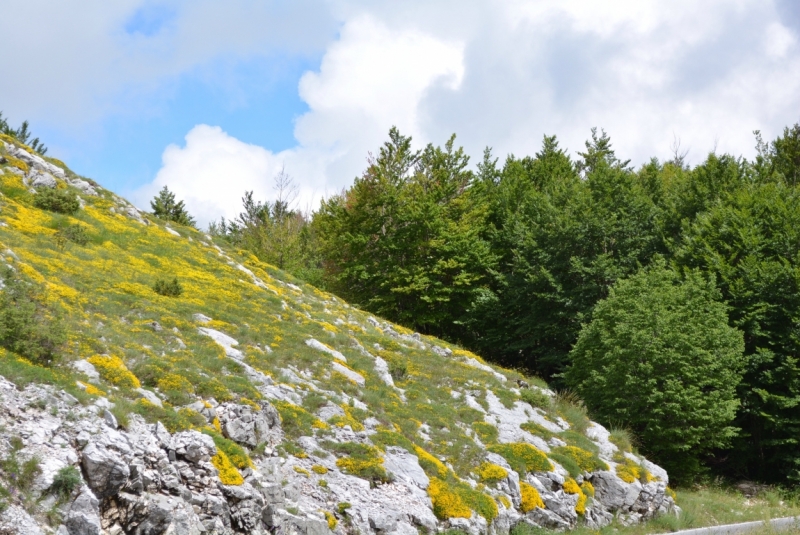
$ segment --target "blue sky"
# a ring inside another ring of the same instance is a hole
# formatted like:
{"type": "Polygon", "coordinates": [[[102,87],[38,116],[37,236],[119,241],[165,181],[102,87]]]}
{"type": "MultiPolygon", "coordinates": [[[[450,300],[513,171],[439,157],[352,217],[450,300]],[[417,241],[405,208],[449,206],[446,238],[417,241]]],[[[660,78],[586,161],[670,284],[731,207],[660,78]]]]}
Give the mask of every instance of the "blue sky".
{"type": "Polygon", "coordinates": [[[442,143],[454,132],[475,161],[488,144],[498,157],[535,153],[544,134],[555,134],[571,153],[581,149],[593,125],[607,129],[620,156],[640,165],[652,156],[667,158],[676,137],[696,164],[712,150],[753,155],[753,130],[760,129],[769,139],[800,119],[800,6],[793,0],[632,1],[544,0],[403,2],[344,0],[153,0],[83,1],[9,0],[0,19],[0,44],[6,52],[4,76],[0,77],[0,109],[15,124],[27,118],[52,155],[144,208],[160,186],[169,185],[203,224],[220,216],[233,217],[246,188],[261,198],[273,197],[272,179],[284,168],[300,186],[300,206],[312,210],[320,198],[350,184],[394,124],[418,143],[442,143]]]}

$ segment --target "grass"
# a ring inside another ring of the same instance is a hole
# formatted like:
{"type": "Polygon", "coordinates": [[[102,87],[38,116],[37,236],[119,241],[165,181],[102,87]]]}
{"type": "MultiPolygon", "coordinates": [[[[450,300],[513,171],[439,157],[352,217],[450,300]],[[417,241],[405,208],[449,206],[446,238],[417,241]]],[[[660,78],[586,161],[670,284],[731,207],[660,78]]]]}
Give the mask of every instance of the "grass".
{"type": "MultiPolygon", "coordinates": [[[[711,486],[697,489],[677,491],[677,501],[683,511],[680,517],[669,515],[657,518],[647,523],[633,526],[623,526],[616,521],[599,531],[599,535],[643,535],[655,533],[667,533],[681,530],[754,521],[764,521],[783,517],[800,516],[800,499],[798,495],[775,489],[767,491],[754,498],[747,498],[737,491],[718,486],[711,486]]],[[[548,535],[550,531],[533,528],[527,525],[519,525],[512,531],[512,535],[548,535]]],[[[598,535],[598,531],[579,526],[569,533],[576,535],[598,535]]],[[[766,534],[774,532],[766,527],[749,533],[758,534],[766,534]]],[[[780,533],[800,533],[799,529],[780,533]]]]}

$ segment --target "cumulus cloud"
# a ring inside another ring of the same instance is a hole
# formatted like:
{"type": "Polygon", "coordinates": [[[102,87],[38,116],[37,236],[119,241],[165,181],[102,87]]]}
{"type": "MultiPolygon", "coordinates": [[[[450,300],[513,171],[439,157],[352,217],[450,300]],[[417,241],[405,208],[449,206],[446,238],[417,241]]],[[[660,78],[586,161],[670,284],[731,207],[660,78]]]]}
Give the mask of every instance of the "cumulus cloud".
{"type": "Polygon", "coordinates": [[[224,133],[220,128],[198,125],[187,134],[185,147],[168,146],[163,155],[163,166],[152,183],[138,190],[133,197],[139,206],[146,207],[146,200],[164,185],[169,185],[203,224],[220,216],[231,218],[240,212],[242,193],[252,189],[257,199],[273,199],[272,178],[284,167],[300,187],[298,204],[301,209],[314,206],[322,196],[336,191],[349,183],[364,166],[366,156],[395,124],[407,133],[423,136],[418,104],[431,87],[457,88],[463,75],[461,43],[438,40],[415,30],[393,31],[371,17],[361,16],[344,24],[339,40],[327,50],[319,71],[306,73],[299,82],[299,92],[311,110],[298,119],[294,133],[299,143],[295,148],[277,153],[242,142],[224,133]]]}

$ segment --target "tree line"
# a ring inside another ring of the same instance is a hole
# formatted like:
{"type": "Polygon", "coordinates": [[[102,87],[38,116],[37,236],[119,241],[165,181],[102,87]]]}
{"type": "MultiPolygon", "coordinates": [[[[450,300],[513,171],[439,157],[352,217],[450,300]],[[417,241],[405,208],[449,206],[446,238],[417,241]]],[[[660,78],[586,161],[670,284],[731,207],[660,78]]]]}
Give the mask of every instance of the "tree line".
{"type": "Polygon", "coordinates": [[[572,157],[549,135],[533,156],[508,155],[502,163],[488,148],[474,170],[453,136],[442,146],[428,145],[419,151],[396,128],[351,187],[323,201],[312,215],[291,209],[286,197],[273,203],[259,203],[246,194],[241,217],[212,225],[212,230],[256,255],[338,295],[353,304],[421,332],[457,342],[498,363],[542,376],[558,389],[576,389],[603,424],[627,426],[642,439],[642,448],[688,479],[708,470],[724,475],[782,482],[800,481],[800,125],[796,124],[768,143],[756,132],[757,156],[753,159],[714,153],[692,168],[678,150],[668,162],[654,158],[637,169],[617,157],[607,133],[593,129],[583,151],[572,157]]]}

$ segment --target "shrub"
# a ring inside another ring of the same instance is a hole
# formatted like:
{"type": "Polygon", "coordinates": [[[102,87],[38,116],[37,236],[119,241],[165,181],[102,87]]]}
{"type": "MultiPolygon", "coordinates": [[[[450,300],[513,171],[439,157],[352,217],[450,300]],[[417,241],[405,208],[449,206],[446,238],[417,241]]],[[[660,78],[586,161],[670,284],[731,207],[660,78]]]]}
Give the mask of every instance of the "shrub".
{"type": "Polygon", "coordinates": [[[39,190],[37,194],[34,198],[34,205],[38,208],[54,212],[66,214],[74,214],[79,210],[80,204],[77,195],[69,190],[44,188],[46,189],[39,190]]]}
{"type": "Polygon", "coordinates": [[[224,452],[227,458],[232,465],[239,469],[244,469],[253,467],[253,463],[244,449],[235,442],[225,438],[218,434],[210,431],[205,428],[202,432],[212,438],[218,450],[224,452]]]}
{"type": "Polygon", "coordinates": [[[128,370],[121,358],[116,356],[102,355],[95,355],[87,359],[98,371],[103,378],[110,383],[125,388],[139,388],[141,385],[135,375],[128,370]]]}
{"type": "Polygon", "coordinates": [[[66,244],[66,242],[71,242],[81,246],[87,245],[89,241],[89,236],[84,225],[74,224],[61,229],[56,233],[55,238],[57,245],[62,249],[66,244]]]}
{"type": "Polygon", "coordinates": [[[537,407],[545,410],[550,408],[552,404],[552,400],[551,397],[535,387],[521,389],[520,394],[521,400],[528,403],[533,407],[537,407]]]}
{"type": "Polygon", "coordinates": [[[241,485],[244,483],[244,479],[236,468],[231,462],[227,456],[222,450],[218,450],[217,454],[211,459],[212,464],[218,469],[220,481],[225,485],[241,485]]]}
{"type": "Polygon", "coordinates": [[[80,471],[75,467],[71,465],[67,465],[59,470],[54,477],[51,487],[51,491],[58,496],[61,501],[66,500],[81,483],[82,479],[80,471]]]}
{"type": "Polygon", "coordinates": [[[719,301],[719,293],[713,282],[705,279],[698,273],[688,273],[685,279],[658,261],[654,266],[616,284],[607,299],[597,304],[591,322],[584,327],[571,353],[572,364],[565,373],[566,380],[584,399],[598,419],[605,422],[618,422],[632,429],[641,440],[643,449],[670,472],[677,481],[688,481],[702,471],[700,460],[713,448],[724,447],[737,432],[731,424],[737,410],[736,388],[741,378],[744,347],[742,333],[728,325],[727,307],[719,301]]]}
{"type": "Polygon", "coordinates": [[[525,482],[520,482],[521,500],[520,508],[523,513],[527,513],[537,507],[541,508],[545,507],[544,503],[536,488],[525,482]]]}
{"type": "Polygon", "coordinates": [[[394,381],[401,381],[407,376],[408,368],[406,362],[398,359],[391,359],[389,362],[389,371],[391,376],[394,381]]]}
{"type": "Polygon", "coordinates": [[[374,483],[390,481],[390,477],[383,467],[383,459],[380,452],[376,447],[352,442],[347,442],[338,444],[332,443],[328,444],[334,452],[347,455],[336,460],[336,465],[343,471],[349,474],[364,478],[374,483]]]}
{"type": "Polygon", "coordinates": [[[466,505],[461,497],[451,489],[447,482],[434,477],[430,481],[428,489],[428,493],[432,501],[434,514],[441,520],[445,520],[451,518],[470,518],[472,514],[471,509],[466,505]]]}
{"type": "Polygon", "coordinates": [[[579,515],[585,514],[585,508],[587,500],[587,497],[581,488],[574,479],[570,478],[565,481],[563,486],[563,490],[565,493],[578,495],[578,502],[576,503],[575,510],[579,515]]]}
{"type": "Polygon", "coordinates": [[[504,479],[508,476],[508,472],[501,466],[487,462],[483,462],[477,470],[477,474],[482,482],[488,483],[490,484],[495,483],[504,479]]]}
{"type": "Polygon", "coordinates": [[[428,476],[433,477],[445,478],[450,470],[438,459],[419,446],[414,445],[414,453],[417,455],[419,463],[428,476]]]}
{"type": "Polygon", "coordinates": [[[553,449],[549,456],[565,465],[560,459],[569,459],[578,469],[577,474],[565,466],[573,477],[575,477],[583,472],[591,472],[609,469],[608,465],[592,452],[575,446],[566,446],[553,449]]]}
{"type": "Polygon", "coordinates": [[[527,443],[492,444],[488,449],[493,452],[498,454],[505,458],[512,468],[522,476],[529,472],[545,472],[553,470],[553,466],[542,451],[527,443]]]}
{"type": "Polygon", "coordinates": [[[0,346],[37,364],[50,365],[60,358],[61,349],[66,340],[66,333],[59,319],[45,306],[40,287],[23,278],[10,268],[6,268],[3,274],[3,285],[0,294],[0,346]]]}
{"type": "Polygon", "coordinates": [[[157,294],[168,297],[179,297],[183,292],[183,288],[176,276],[170,281],[161,278],[157,279],[153,286],[153,289],[157,294]]]}

